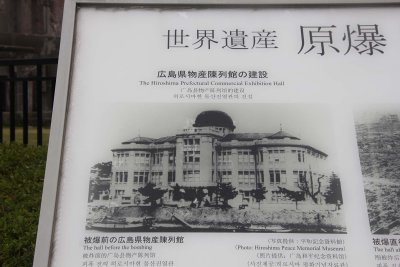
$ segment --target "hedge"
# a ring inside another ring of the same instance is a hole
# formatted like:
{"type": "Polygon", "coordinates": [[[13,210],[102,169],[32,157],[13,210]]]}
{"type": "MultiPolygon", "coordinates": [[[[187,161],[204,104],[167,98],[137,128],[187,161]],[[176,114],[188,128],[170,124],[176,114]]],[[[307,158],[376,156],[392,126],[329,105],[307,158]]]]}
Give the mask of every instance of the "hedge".
{"type": "Polygon", "coordinates": [[[0,266],[5,267],[17,267],[32,266],[39,213],[46,161],[47,147],[26,146],[19,144],[0,144],[0,249],[0,266]]]}

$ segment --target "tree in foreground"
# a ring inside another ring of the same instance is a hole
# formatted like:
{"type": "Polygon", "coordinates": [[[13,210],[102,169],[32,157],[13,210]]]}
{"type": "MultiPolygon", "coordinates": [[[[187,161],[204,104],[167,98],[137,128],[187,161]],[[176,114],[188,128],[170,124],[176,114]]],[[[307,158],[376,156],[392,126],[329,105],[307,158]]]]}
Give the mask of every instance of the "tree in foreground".
{"type": "Polygon", "coordinates": [[[103,162],[95,164],[92,168],[94,169],[98,169],[98,176],[103,178],[107,178],[111,176],[112,162],[110,161],[108,162],[103,162]]]}
{"type": "Polygon", "coordinates": [[[324,196],[325,196],[326,203],[330,204],[341,205],[343,202],[341,187],[340,178],[333,171],[330,177],[327,191],[324,196]]]}
{"type": "Polygon", "coordinates": [[[222,206],[225,207],[230,207],[228,203],[228,201],[236,197],[238,193],[235,188],[230,184],[232,183],[218,183],[216,192],[218,197],[223,199],[222,202],[222,206]]]}
{"type": "Polygon", "coordinates": [[[178,184],[176,184],[173,188],[172,196],[172,200],[174,201],[178,201],[182,199],[184,194],[183,193],[181,190],[184,189],[178,184]]]}
{"type": "Polygon", "coordinates": [[[189,201],[191,202],[190,206],[192,207],[196,207],[196,203],[195,205],[194,202],[196,199],[196,190],[192,188],[186,188],[185,190],[184,197],[183,197],[185,201],[189,201]]]}
{"type": "Polygon", "coordinates": [[[206,195],[206,193],[205,193],[203,188],[198,188],[196,192],[196,197],[198,201],[197,207],[200,207],[202,203],[203,202],[206,195]]]}
{"type": "Polygon", "coordinates": [[[105,191],[109,191],[110,187],[110,182],[106,180],[102,180],[101,178],[108,178],[112,176],[111,170],[112,166],[112,162],[108,162],[103,162],[95,164],[92,168],[92,170],[97,170],[95,177],[91,175],[91,178],[89,182],[89,188],[88,201],[90,202],[94,199],[99,199],[100,193],[100,192],[105,191]]]}
{"type": "Polygon", "coordinates": [[[262,187],[262,184],[258,184],[256,189],[251,190],[250,195],[255,198],[259,205],[259,210],[260,208],[261,201],[265,199],[265,193],[267,193],[267,191],[265,187],[262,187]]]}
{"type": "Polygon", "coordinates": [[[295,202],[296,206],[296,210],[298,207],[298,202],[300,201],[304,201],[305,199],[305,195],[303,191],[295,191],[289,190],[285,188],[281,187],[277,187],[279,188],[279,192],[283,193],[284,195],[290,199],[295,202]]]}
{"type": "Polygon", "coordinates": [[[325,177],[324,175],[320,175],[316,180],[313,176],[311,169],[308,173],[309,175],[309,179],[306,178],[308,177],[304,177],[304,178],[298,186],[304,193],[312,199],[315,204],[318,204],[318,196],[321,192],[321,180],[325,177]],[[315,181],[317,184],[317,186],[316,191],[314,185],[315,181]]]}
{"type": "Polygon", "coordinates": [[[156,185],[153,183],[149,183],[145,186],[143,187],[138,189],[139,193],[148,198],[144,200],[144,203],[151,203],[151,206],[157,206],[157,200],[161,199],[163,196],[167,191],[159,188],[156,188],[156,185]]]}

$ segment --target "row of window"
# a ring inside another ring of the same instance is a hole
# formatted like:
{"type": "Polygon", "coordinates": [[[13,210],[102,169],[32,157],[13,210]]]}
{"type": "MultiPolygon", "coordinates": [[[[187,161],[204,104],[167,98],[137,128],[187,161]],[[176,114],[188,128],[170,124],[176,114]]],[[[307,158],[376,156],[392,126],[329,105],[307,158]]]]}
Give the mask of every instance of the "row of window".
{"type": "Polygon", "coordinates": [[[255,185],[256,181],[255,176],[255,172],[253,171],[239,171],[238,174],[238,181],[239,185],[255,185]]]}
{"type": "Polygon", "coordinates": [[[137,164],[148,165],[150,162],[150,158],[151,154],[149,153],[142,153],[144,152],[140,153],[136,152],[134,155],[134,163],[137,164]]]}
{"type": "MultiPolygon", "coordinates": [[[[276,149],[274,150],[268,150],[268,160],[273,162],[277,162],[285,160],[285,155],[286,151],[283,149],[276,149]]],[[[254,163],[254,155],[251,150],[238,150],[238,163],[244,163],[248,162],[250,163],[254,163]]],[[[232,156],[231,151],[225,151],[227,150],[218,152],[218,162],[221,163],[232,162],[232,156]]],[[[297,153],[297,158],[299,162],[305,162],[305,151],[301,150],[292,150],[292,153],[297,153]]],[[[264,161],[264,151],[258,151],[256,155],[256,159],[259,163],[264,161]]],[[[323,158],[323,156],[319,154],[312,152],[312,155],[323,158]]],[[[310,150],[307,150],[310,155],[310,150]]]]}
{"type": "Polygon", "coordinates": [[[148,183],[149,181],[149,171],[143,171],[139,172],[134,172],[133,175],[133,183],[136,184],[141,184],[143,185],[148,183]]]}
{"type": "MultiPolygon", "coordinates": [[[[148,171],[143,171],[139,172],[134,172],[133,175],[133,183],[136,184],[147,184],[149,181],[149,176],[150,172],[148,171]]],[[[116,183],[127,183],[128,181],[128,172],[115,172],[114,178],[116,183]]],[[[152,182],[157,183],[155,184],[161,183],[161,179],[163,174],[163,172],[157,171],[153,171],[155,172],[151,172],[151,178],[152,182]]],[[[168,183],[175,182],[175,172],[171,171],[169,172],[168,173],[168,183]]]]}
{"type": "Polygon", "coordinates": [[[183,180],[187,182],[200,182],[200,171],[198,170],[185,170],[183,173],[183,180]]]}
{"type": "Polygon", "coordinates": [[[194,138],[190,139],[184,139],[184,145],[200,145],[200,139],[198,138],[194,138]]]}
{"type": "Polygon", "coordinates": [[[269,171],[270,179],[270,184],[273,185],[286,184],[286,171],[284,170],[271,170],[269,171]]]}
{"type": "Polygon", "coordinates": [[[295,154],[297,153],[297,156],[298,162],[304,162],[304,157],[305,159],[304,154],[305,156],[305,151],[299,150],[292,150],[292,153],[295,154]]]}
{"type": "MultiPolygon", "coordinates": [[[[155,165],[162,164],[163,162],[163,157],[164,153],[162,152],[158,152],[153,154],[152,153],[151,159],[152,157],[152,164],[155,165]]],[[[168,163],[171,164],[175,164],[175,152],[173,151],[169,151],[168,154],[168,163]]]]}
{"type": "Polygon", "coordinates": [[[127,153],[117,152],[119,153],[115,153],[115,157],[119,159],[120,158],[129,157],[129,153],[125,152],[127,153]]]}
{"type": "Polygon", "coordinates": [[[277,150],[268,150],[268,160],[271,162],[275,162],[284,161],[285,159],[285,150],[281,150],[275,149],[277,150]]]}
{"type": "Polygon", "coordinates": [[[115,172],[115,182],[118,183],[127,183],[128,177],[128,172],[115,172]]]}
{"type": "Polygon", "coordinates": [[[152,163],[153,165],[158,164],[162,164],[163,152],[156,152],[158,153],[154,153],[152,156],[152,163]]]}
{"type": "Polygon", "coordinates": [[[151,178],[152,182],[156,184],[160,184],[161,182],[163,173],[161,172],[151,172],[151,178]]]}
{"type": "Polygon", "coordinates": [[[224,183],[232,182],[232,171],[222,171],[218,173],[220,177],[219,177],[222,181],[224,183]]]}
{"type": "MultiPolygon", "coordinates": [[[[152,172],[146,171],[139,172],[133,172],[133,184],[147,184],[149,181],[149,174],[151,174],[151,178],[152,182],[157,183],[161,183],[163,172],[157,171],[152,172]]],[[[286,184],[287,180],[286,174],[286,170],[269,170],[269,183],[272,185],[286,184]]],[[[256,182],[255,171],[238,171],[238,181],[240,185],[254,185],[256,182]]],[[[183,173],[183,180],[193,182],[200,182],[200,170],[185,170],[183,173]]],[[[114,178],[116,183],[128,183],[128,172],[115,172],[114,178]]],[[[220,171],[217,178],[222,180],[222,182],[232,182],[233,177],[232,175],[232,171],[220,171]]],[[[293,174],[298,177],[298,182],[303,183],[306,181],[307,171],[293,171],[293,174]]],[[[170,171],[168,174],[168,183],[176,182],[176,176],[174,171],[170,171]]],[[[264,171],[257,171],[258,178],[260,183],[265,183],[264,171]]]]}
{"type": "MultiPolygon", "coordinates": [[[[141,165],[148,165],[151,163],[154,165],[162,164],[163,160],[163,152],[158,152],[153,154],[147,153],[134,153],[134,163],[141,165]]],[[[254,163],[254,156],[251,150],[238,150],[238,163],[254,163]]],[[[200,162],[200,150],[190,150],[188,151],[184,151],[184,162],[187,163],[200,162]]],[[[268,150],[268,160],[272,162],[277,162],[285,160],[285,150],[280,150],[268,150]]],[[[218,164],[223,165],[230,164],[232,161],[232,155],[231,151],[219,151],[218,154],[218,164]]],[[[116,153],[116,161],[113,163],[117,166],[119,166],[127,164],[127,157],[129,157],[129,153],[116,153]]],[[[299,150],[291,150],[292,154],[297,154],[297,158],[298,162],[305,162],[305,151],[299,150]]],[[[175,164],[175,152],[168,152],[168,164],[175,164]]],[[[262,151],[258,151],[256,160],[259,162],[264,162],[264,154],[262,151]]],[[[325,159],[325,157],[317,153],[312,152],[307,149],[307,153],[317,157],[325,159]]],[[[200,140],[198,139],[184,139],[187,141],[192,140],[194,143],[194,140],[200,140]]]]}
{"type": "MultiPolygon", "coordinates": [[[[153,165],[158,164],[162,164],[163,157],[164,153],[162,152],[157,152],[153,154],[145,152],[137,152],[132,155],[134,157],[133,162],[136,164],[144,165],[148,165],[151,162],[153,165]]],[[[127,158],[129,157],[129,153],[117,153],[113,156],[115,156],[115,160],[114,164],[117,166],[126,165],[127,163],[127,158]]],[[[174,151],[170,151],[169,153],[168,151],[168,163],[170,164],[174,164],[175,162],[175,153],[174,151]]]]}
{"type": "Polygon", "coordinates": [[[187,163],[192,163],[194,162],[199,163],[200,161],[200,151],[184,151],[184,162],[187,163]]]}
{"type": "Polygon", "coordinates": [[[293,174],[297,176],[298,176],[298,182],[300,183],[304,183],[306,180],[307,175],[307,171],[293,171],[293,174]]]}
{"type": "Polygon", "coordinates": [[[227,162],[231,162],[231,151],[227,151],[223,150],[218,152],[218,162],[220,163],[227,162]]]}
{"type": "MultiPolygon", "coordinates": [[[[254,155],[252,151],[250,150],[238,150],[238,159],[239,163],[246,163],[246,162],[250,163],[254,163],[254,155]]],[[[232,159],[231,155],[231,151],[220,151],[218,155],[218,161],[220,162],[224,162],[231,161],[232,159]]],[[[285,150],[268,150],[270,160],[275,160],[276,158],[280,158],[280,156],[275,156],[277,155],[286,153],[285,152],[285,150]]],[[[258,151],[257,155],[257,161],[259,162],[263,162],[264,158],[263,151],[258,151]]]]}
{"type": "Polygon", "coordinates": [[[168,183],[174,183],[176,181],[175,176],[176,178],[175,173],[176,172],[171,172],[173,171],[169,172],[168,173],[168,183]]]}
{"type": "Polygon", "coordinates": [[[247,162],[254,163],[254,156],[251,150],[238,150],[238,159],[239,163],[247,162]]]}
{"type": "MultiPolygon", "coordinates": [[[[239,171],[238,174],[238,178],[239,184],[254,184],[255,182],[255,175],[254,177],[255,172],[253,171],[239,171]]],[[[232,175],[232,171],[220,171],[219,173],[218,171],[219,177],[217,178],[221,179],[224,183],[232,182],[233,177],[232,175]]],[[[263,183],[264,181],[264,176],[263,171],[259,171],[258,174],[260,179],[260,183],[263,183]]]]}
{"type": "Polygon", "coordinates": [[[123,165],[127,163],[127,158],[129,157],[129,153],[116,153],[115,156],[115,160],[114,164],[118,166],[119,166],[123,165]]]}

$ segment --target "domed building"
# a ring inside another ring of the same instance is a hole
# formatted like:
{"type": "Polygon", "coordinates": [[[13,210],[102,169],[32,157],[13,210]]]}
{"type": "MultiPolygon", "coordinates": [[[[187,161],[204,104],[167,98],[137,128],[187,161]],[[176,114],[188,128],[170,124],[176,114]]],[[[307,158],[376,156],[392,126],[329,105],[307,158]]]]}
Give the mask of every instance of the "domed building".
{"type": "Polygon", "coordinates": [[[229,129],[231,131],[233,131],[236,127],[234,126],[233,121],[229,115],[225,113],[226,112],[211,110],[213,111],[206,111],[202,112],[196,117],[195,124],[193,124],[193,127],[217,127],[229,129]]]}
{"type": "Polygon", "coordinates": [[[112,199],[120,200],[122,204],[132,204],[140,188],[151,182],[169,191],[169,198],[175,186],[179,185],[182,189],[193,188],[197,189],[202,188],[212,192],[216,187],[218,183],[231,183],[239,193],[237,198],[244,204],[254,201],[249,193],[256,188],[264,187],[269,192],[265,201],[277,201],[280,197],[281,188],[296,191],[307,182],[308,177],[321,177],[324,173],[324,164],[327,154],[303,142],[299,138],[281,130],[275,133],[235,133],[235,126],[231,117],[223,111],[210,110],[201,112],[196,118],[192,127],[184,130],[174,136],[168,136],[159,138],[137,137],[122,143],[120,147],[112,149],[113,155],[112,170],[113,176],[110,188],[110,195],[112,199]]]}

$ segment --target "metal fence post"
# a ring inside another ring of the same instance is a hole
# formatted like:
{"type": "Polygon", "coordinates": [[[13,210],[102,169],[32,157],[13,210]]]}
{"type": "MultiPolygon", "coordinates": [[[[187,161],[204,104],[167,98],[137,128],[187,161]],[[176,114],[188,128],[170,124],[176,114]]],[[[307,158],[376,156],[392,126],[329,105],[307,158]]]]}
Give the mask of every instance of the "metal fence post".
{"type": "Polygon", "coordinates": [[[42,107],[43,109],[42,102],[42,79],[41,81],[42,75],[42,65],[37,63],[36,67],[37,71],[36,90],[37,111],[37,144],[41,146],[43,142],[42,137],[43,114],[42,107]]]}
{"type": "Polygon", "coordinates": [[[15,82],[16,84],[15,76],[15,72],[14,65],[9,65],[9,73],[10,81],[9,79],[10,89],[9,95],[10,105],[10,115],[9,113],[10,121],[10,142],[14,142],[15,140],[15,103],[15,94],[16,96],[15,89],[15,82]]]}

